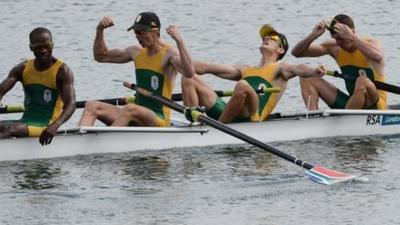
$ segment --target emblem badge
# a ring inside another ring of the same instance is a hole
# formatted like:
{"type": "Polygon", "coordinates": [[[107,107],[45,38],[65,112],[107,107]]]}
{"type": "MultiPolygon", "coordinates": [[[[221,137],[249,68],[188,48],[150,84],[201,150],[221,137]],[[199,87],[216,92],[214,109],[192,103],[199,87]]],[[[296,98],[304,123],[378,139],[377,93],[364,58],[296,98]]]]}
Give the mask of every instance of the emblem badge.
{"type": "Polygon", "coordinates": [[[152,76],[151,79],[151,86],[153,90],[157,90],[159,87],[159,80],[157,76],[152,76]]]}
{"type": "Polygon", "coordinates": [[[52,97],[51,90],[47,89],[45,89],[43,93],[43,98],[46,103],[50,102],[52,99],[52,97]]]}

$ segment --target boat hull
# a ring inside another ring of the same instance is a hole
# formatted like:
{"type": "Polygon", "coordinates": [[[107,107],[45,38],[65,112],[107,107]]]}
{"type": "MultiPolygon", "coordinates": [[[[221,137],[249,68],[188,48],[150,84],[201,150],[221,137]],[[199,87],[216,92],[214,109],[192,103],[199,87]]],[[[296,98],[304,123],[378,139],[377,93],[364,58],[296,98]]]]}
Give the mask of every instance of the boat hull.
{"type": "MultiPolygon", "coordinates": [[[[146,127],[85,127],[66,130],[55,137],[49,146],[41,146],[36,138],[21,138],[5,139],[0,141],[1,156],[0,161],[18,160],[59,157],[97,153],[114,153],[144,150],[155,150],[175,148],[233,144],[244,143],[238,139],[207,126],[191,126],[187,127],[156,128],[146,127]]],[[[313,138],[344,136],[385,135],[400,134],[400,110],[385,114],[370,114],[362,112],[354,113],[331,110],[321,112],[315,112],[299,114],[274,114],[270,120],[266,122],[238,123],[227,125],[232,128],[261,141],[268,142],[286,141],[313,138]]]]}

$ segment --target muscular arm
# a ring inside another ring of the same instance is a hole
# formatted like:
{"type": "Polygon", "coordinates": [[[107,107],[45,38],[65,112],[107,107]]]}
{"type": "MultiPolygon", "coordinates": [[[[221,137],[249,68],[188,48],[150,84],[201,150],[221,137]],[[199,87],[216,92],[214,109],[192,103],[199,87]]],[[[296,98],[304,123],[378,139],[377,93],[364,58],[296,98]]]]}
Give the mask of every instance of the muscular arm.
{"type": "Polygon", "coordinates": [[[13,88],[16,83],[20,80],[21,80],[22,74],[22,72],[25,66],[25,63],[21,63],[12,68],[5,80],[3,80],[0,84],[0,102],[3,97],[9,90],[13,88]]]}
{"type": "Polygon", "coordinates": [[[316,76],[320,76],[319,77],[324,75],[326,71],[325,67],[321,65],[317,67],[313,68],[306,65],[305,64],[293,65],[286,63],[280,63],[277,73],[278,74],[285,80],[288,80],[296,76],[302,77],[304,78],[316,76]]]}
{"type": "Polygon", "coordinates": [[[371,40],[365,40],[361,39],[358,35],[354,38],[354,45],[369,59],[378,63],[381,63],[383,60],[383,50],[381,45],[378,41],[370,39],[371,40]]]}
{"type": "Polygon", "coordinates": [[[329,42],[325,42],[320,44],[311,43],[315,40],[308,36],[295,45],[293,49],[292,50],[292,55],[296,57],[317,57],[325,55],[330,54],[329,47],[331,45],[329,42]]]}
{"type": "Polygon", "coordinates": [[[311,33],[295,45],[291,52],[293,56],[298,57],[317,57],[325,55],[330,53],[329,47],[331,46],[331,43],[327,42],[325,42],[321,44],[317,44],[313,43],[314,41],[324,33],[327,25],[326,26],[326,21],[321,21],[314,27],[311,33]]]}
{"type": "Polygon", "coordinates": [[[96,34],[93,46],[93,52],[95,60],[99,62],[118,63],[126,63],[133,60],[132,57],[133,52],[138,49],[142,48],[138,46],[130,46],[126,48],[122,49],[120,48],[108,49],[105,42],[104,37],[104,30],[109,27],[113,26],[114,24],[111,17],[103,17],[99,22],[96,29],[96,34]]]}
{"type": "Polygon", "coordinates": [[[236,81],[241,79],[241,72],[244,67],[247,67],[244,65],[232,65],[216,64],[203,62],[199,61],[195,61],[194,65],[195,67],[195,72],[200,75],[201,75],[209,73],[224,79],[232,80],[236,81]]]}
{"type": "Polygon", "coordinates": [[[193,61],[191,56],[186,46],[182,36],[177,27],[173,25],[172,25],[167,28],[167,33],[173,38],[176,43],[178,50],[179,54],[174,53],[171,59],[171,64],[173,64],[177,70],[181,72],[183,76],[187,77],[189,78],[194,76],[194,70],[193,61]]]}
{"type": "Polygon", "coordinates": [[[137,46],[130,46],[124,49],[119,48],[109,49],[108,49],[104,40],[104,31],[102,30],[97,30],[95,39],[93,47],[93,51],[94,57],[97,62],[106,63],[104,62],[111,63],[125,63],[129,62],[133,60],[132,57],[131,52],[134,51],[139,51],[141,47],[137,46]]]}
{"type": "Polygon", "coordinates": [[[64,63],[59,70],[57,76],[57,89],[59,90],[61,98],[64,103],[63,109],[61,115],[56,119],[44,130],[39,138],[39,142],[43,145],[51,144],[52,139],[57,133],[58,128],[70,118],[74,112],[76,108],[75,92],[74,87],[74,77],[71,69],[64,63]]]}
{"type": "Polygon", "coordinates": [[[61,99],[63,100],[64,104],[63,110],[61,114],[53,123],[56,123],[60,125],[64,123],[71,117],[74,112],[76,108],[76,103],[74,85],[74,78],[72,70],[65,64],[64,63],[62,67],[59,71],[59,73],[57,76],[58,84],[57,84],[59,91],[60,89],[61,99]]]}

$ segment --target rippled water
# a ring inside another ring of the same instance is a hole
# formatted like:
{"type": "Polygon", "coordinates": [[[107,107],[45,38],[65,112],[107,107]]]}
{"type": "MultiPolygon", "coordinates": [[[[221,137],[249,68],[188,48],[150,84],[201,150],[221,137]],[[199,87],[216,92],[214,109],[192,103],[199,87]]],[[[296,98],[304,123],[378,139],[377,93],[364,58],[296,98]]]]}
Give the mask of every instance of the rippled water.
{"type": "MultiPolygon", "coordinates": [[[[44,160],[0,162],[0,224],[372,224],[400,224],[397,212],[400,205],[398,162],[400,141],[399,136],[384,137],[335,138],[279,143],[270,143],[274,147],[312,163],[368,178],[368,181],[357,181],[327,187],[313,183],[304,177],[302,169],[268,153],[250,146],[219,146],[212,148],[167,149],[160,151],[94,155],[44,160]]],[[[64,59],[74,70],[78,100],[115,97],[130,94],[129,90],[123,88],[120,81],[132,79],[133,70],[131,64],[121,65],[99,64],[94,61],[91,52],[97,22],[104,14],[114,17],[115,25],[106,32],[107,45],[114,47],[125,46],[136,42],[133,35],[125,31],[131,24],[136,14],[142,11],[151,10],[158,12],[164,29],[169,23],[180,26],[193,58],[222,63],[258,63],[259,57],[258,49],[259,43],[257,32],[260,24],[271,23],[287,35],[291,46],[307,34],[318,21],[342,13],[353,15],[359,33],[380,38],[385,50],[387,82],[399,84],[399,26],[398,1],[293,1],[285,0],[277,2],[236,0],[230,1],[186,1],[182,0],[160,1],[49,1],[39,0],[15,1],[2,0],[0,10],[1,41],[0,46],[0,79],[4,78],[13,65],[31,56],[28,46],[28,34],[35,26],[46,26],[52,30],[55,43],[55,55],[64,59]]],[[[296,78],[290,84],[277,110],[304,110],[296,78]]],[[[316,59],[296,59],[289,54],[284,58],[289,62],[299,62],[312,64],[323,63],[336,70],[333,60],[327,57],[316,59]]],[[[22,91],[19,85],[3,98],[4,103],[22,103],[22,91]]],[[[232,82],[220,80],[211,76],[204,76],[206,80],[216,88],[228,89],[234,86],[232,82]]],[[[66,126],[75,126],[81,113],[79,109],[66,126]]],[[[390,94],[389,103],[398,103],[399,97],[390,94]]],[[[18,115],[2,115],[1,119],[18,117],[18,115]]],[[[170,38],[163,32],[161,36],[171,43],[170,38]]],[[[341,80],[330,80],[338,85],[343,85],[341,80]]]]}

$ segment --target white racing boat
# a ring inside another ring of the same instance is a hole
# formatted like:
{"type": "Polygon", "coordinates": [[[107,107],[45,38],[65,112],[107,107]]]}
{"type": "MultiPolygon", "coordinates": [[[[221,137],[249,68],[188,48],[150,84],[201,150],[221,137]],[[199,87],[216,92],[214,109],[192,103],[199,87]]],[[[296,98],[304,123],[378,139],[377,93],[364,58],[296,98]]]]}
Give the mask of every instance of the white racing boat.
{"type": "MultiPolygon", "coordinates": [[[[194,125],[183,123],[166,128],[144,127],[85,127],[61,130],[49,146],[41,146],[36,138],[16,138],[0,140],[0,148],[2,152],[0,156],[0,161],[20,160],[69,156],[97,153],[113,153],[143,150],[156,150],[173,148],[206,146],[244,143],[243,141],[208,126],[194,125]]],[[[228,126],[238,131],[263,142],[270,142],[341,136],[385,135],[400,134],[400,110],[388,110],[384,111],[372,110],[329,110],[313,111],[302,113],[280,113],[272,114],[268,122],[253,122],[229,124],[228,126]]]]}

